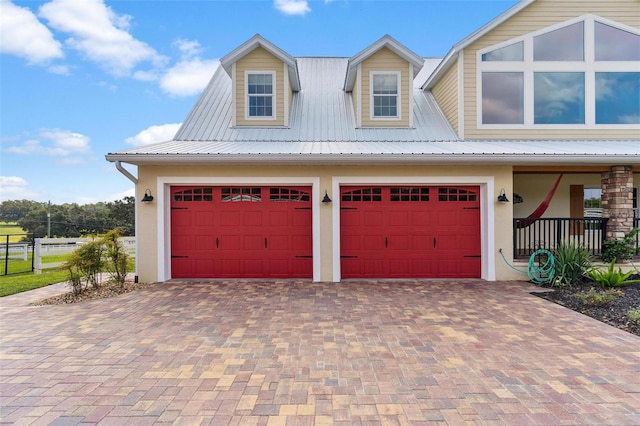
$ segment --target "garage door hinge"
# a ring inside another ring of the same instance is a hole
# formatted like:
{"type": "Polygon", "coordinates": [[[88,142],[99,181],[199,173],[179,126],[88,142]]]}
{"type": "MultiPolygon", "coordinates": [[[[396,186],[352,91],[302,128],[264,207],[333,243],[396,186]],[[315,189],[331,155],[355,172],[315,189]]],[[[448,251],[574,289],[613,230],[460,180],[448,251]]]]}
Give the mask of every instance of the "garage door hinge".
{"type": "Polygon", "coordinates": [[[355,207],[340,207],[340,210],[357,210],[357,208],[355,207]]]}
{"type": "Polygon", "coordinates": [[[171,210],[186,210],[189,208],[185,207],[171,207],[171,210]]]}
{"type": "Polygon", "coordinates": [[[354,259],[359,257],[357,256],[351,256],[341,255],[343,256],[339,256],[343,259],[354,259]]]}
{"type": "Polygon", "coordinates": [[[295,258],[313,258],[313,256],[311,255],[296,255],[295,258]]]}
{"type": "Polygon", "coordinates": [[[478,207],[463,207],[463,209],[468,210],[480,210],[480,209],[479,205],[478,207]]]}
{"type": "Polygon", "coordinates": [[[466,255],[463,257],[468,258],[481,258],[481,255],[466,255]]]}
{"type": "Polygon", "coordinates": [[[295,210],[312,210],[312,207],[297,207],[295,208],[293,209],[295,210]]]}
{"type": "Polygon", "coordinates": [[[182,256],[172,255],[171,257],[172,259],[177,258],[188,258],[188,256],[182,256]]]}

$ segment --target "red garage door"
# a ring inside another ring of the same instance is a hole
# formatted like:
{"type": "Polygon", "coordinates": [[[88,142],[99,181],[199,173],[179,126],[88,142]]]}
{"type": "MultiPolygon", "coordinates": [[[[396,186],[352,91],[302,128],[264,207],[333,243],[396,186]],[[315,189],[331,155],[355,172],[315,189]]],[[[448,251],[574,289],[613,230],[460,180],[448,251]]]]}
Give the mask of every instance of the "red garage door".
{"type": "Polygon", "coordinates": [[[310,188],[302,187],[171,187],[171,265],[173,278],[312,278],[312,217],[310,188]]]}
{"type": "Polygon", "coordinates": [[[438,187],[378,186],[374,187],[341,187],[341,264],[342,278],[477,278],[481,276],[480,216],[479,187],[438,187]]]}

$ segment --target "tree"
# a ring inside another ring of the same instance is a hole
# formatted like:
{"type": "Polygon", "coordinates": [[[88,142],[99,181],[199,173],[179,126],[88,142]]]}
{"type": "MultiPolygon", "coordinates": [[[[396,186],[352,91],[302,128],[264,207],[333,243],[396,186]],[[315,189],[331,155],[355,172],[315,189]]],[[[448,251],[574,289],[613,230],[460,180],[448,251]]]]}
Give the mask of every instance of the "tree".
{"type": "Polygon", "coordinates": [[[43,205],[43,203],[26,200],[7,200],[0,203],[0,221],[9,222],[16,222],[25,217],[27,214],[43,205]]]}
{"type": "Polygon", "coordinates": [[[74,203],[58,205],[22,200],[22,202],[3,202],[2,206],[7,206],[2,210],[7,217],[16,218],[18,223],[26,232],[33,233],[37,239],[46,236],[49,222],[50,224],[50,237],[67,237],[72,238],[89,235],[97,235],[106,233],[110,230],[115,228],[119,229],[120,234],[124,236],[130,236],[135,234],[135,198],[126,196],[124,199],[113,202],[79,205],[74,203]],[[28,211],[22,208],[23,205],[28,206],[28,211]],[[49,212],[51,217],[46,217],[49,212]]]}

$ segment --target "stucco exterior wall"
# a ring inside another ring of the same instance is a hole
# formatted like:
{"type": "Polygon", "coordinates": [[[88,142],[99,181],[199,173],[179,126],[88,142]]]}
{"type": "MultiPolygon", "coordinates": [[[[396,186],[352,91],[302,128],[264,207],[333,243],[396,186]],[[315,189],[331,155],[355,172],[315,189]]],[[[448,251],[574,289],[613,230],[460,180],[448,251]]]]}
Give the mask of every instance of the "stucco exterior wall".
{"type": "Polygon", "coordinates": [[[498,257],[498,248],[508,253],[512,252],[510,233],[503,232],[501,228],[496,233],[497,224],[512,223],[512,207],[496,203],[496,194],[504,187],[510,194],[512,190],[511,167],[492,167],[392,166],[208,166],[191,165],[187,166],[139,166],[138,191],[150,188],[155,198],[153,203],[140,206],[138,228],[139,241],[138,272],[140,281],[151,282],[170,278],[170,273],[166,275],[158,271],[169,271],[167,263],[171,261],[167,250],[170,233],[170,215],[168,191],[172,182],[184,182],[188,180],[190,184],[221,185],[225,183],[270,185],[285,182],[291,185],[295,184],[313,186],[315,201],[314,208],[319,216],[319,226],[313,240],[318,243],[319,268],[318,281],[336,281],[335,263],[339,261],[339,245],[335,245],[340,232],[335,218],[339,216],[339,186],[351,182],[369,182],[393,184],[450,185],[479,184],[484,197],[481,202],[483,239],[492,241],[491,246],[483,252],[483,278],[491,280],[508,278],[509,270],[498,257]],[[334,202],[327,205],[318,202],[324,195],[325,189],[334,202]]]}
{"type": "Polygon", "coordinates": [[[538,0],[487,34],[479,40],[464,49],[464,120],[465,138],[470,139],[494,138],[501,139],[549,139],[553,138],[570,139],[637,139],[639,129],[610,129],[598,128],[550,129],[536,128],[534,132],[529,129],[479,129],[477,123],[477,74],[477,51],[490,46],[587,14],[592,14],[640,29],[640,1],[636,0],[605,1],[597,0],[576,1],[548,0],[538,0]]]}

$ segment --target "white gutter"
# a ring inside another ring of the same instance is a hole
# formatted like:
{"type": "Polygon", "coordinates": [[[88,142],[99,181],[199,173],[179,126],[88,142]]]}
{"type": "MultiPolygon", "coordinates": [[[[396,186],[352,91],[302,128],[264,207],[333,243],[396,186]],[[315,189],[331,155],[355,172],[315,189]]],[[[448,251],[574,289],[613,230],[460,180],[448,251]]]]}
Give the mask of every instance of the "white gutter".
{"type": "Polygon", "coordinates": [[[121,161],[116,159],[115,163],[116,169],[119,171],[135,184],[137,185],[138,181],[138,179],[134,176],[127,170],[121,165],[121,161]]]}

